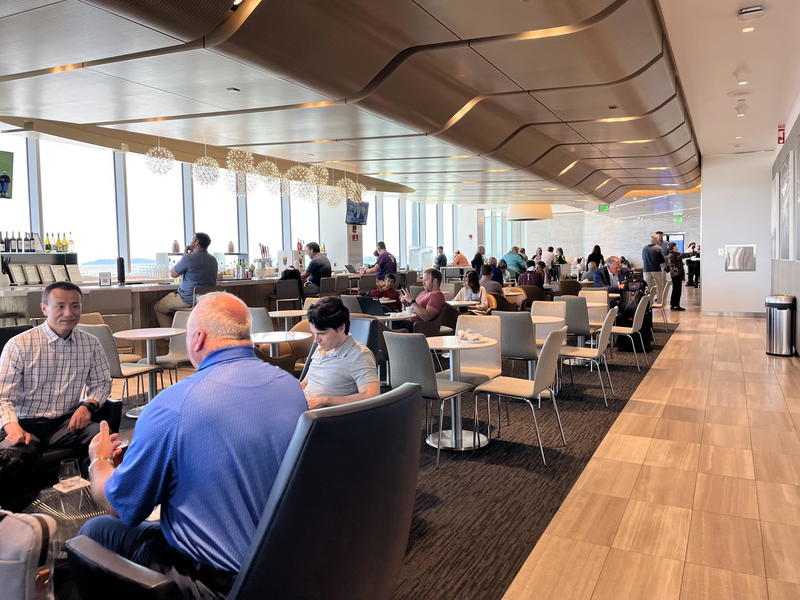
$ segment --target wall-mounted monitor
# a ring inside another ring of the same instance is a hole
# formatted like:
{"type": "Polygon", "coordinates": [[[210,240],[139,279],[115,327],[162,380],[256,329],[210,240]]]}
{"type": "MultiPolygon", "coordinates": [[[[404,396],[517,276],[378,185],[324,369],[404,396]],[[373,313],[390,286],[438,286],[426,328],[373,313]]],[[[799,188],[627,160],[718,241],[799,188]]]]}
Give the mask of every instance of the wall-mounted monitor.
{"type": "Polygon", "coordinates": [[[365,225],[367,221],[369,209],[369,204],[365,202],[357,202],[348,198],[347,201],[347,209],[345,223],[351,225],[365,225]]]}
{"type": "Polygon", "coordinates": [[[0,198],[7,199],[12,198],[13,157],[13,152],[0,151],[0,198]]]}

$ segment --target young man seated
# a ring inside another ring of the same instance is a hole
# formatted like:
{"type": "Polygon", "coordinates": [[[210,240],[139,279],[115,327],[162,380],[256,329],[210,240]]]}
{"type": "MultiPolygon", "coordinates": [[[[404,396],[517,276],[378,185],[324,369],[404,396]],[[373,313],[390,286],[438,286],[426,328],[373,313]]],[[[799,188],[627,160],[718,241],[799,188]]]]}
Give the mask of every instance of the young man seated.
{"type": "Polygon", "coordinates": [[[198,372],[163,390],[143,411],[137,423],[135,435],[119,467],[113,467],[120,443],[104,423],[89,447],[91,488],[94,498],[111,515],[94,518],[84,525],[80,532],[127,559],[163,573],[177,584],[181,598],[225,598],[247,554],[298,419],[307,407],[298,381],[288,373],[257,358],[250,338],[251,320],[246,304],[227,292],[202,295],[188,319],[186,338],[187,356],[198,372]],[[161,506],[161,523],[144,521],[157,505],[161,506]]]}
{"type": "Polygon", "coordinates": [[[480,269],[481,278],[479,283],[484,289],[485,287],[487,293],[502,293],[502,285],[492,278],[493,270],[493,266],[489,264],[483,264],[480,269]]]}
{"type": "Polygon", "coordinates": [[[381,281],[377,283],[377,288],[371,291],[370,294],[373,298],[386,298],[396,301],[390,304],[385,304],[385,307],[391,311],[399,311],[402,307],[400,302],[401,298],[400,292],[396,289],[396,275],[392,273],[388,273],[382,283],[381,281]]]}
{"type": "MultiPolygon", "coordinates": [[[[410,307],[413,316],[408,320],[411,322],[430,321],[436,318],[441,312],[446,302],[444,296],[440,290],[442,275],[438,270],[432,269],[427,269],[423,275],[423,291],[418,294],[416,298],[413,298],[408,290],[402,298],[403,304],[410,307]]],[[[398,326],[403,326],[398,323],[398,326]]]]}
{"type": "Polygon", "coordinates": [[[307,314],[311,332],[317,347],[312,357],[309,369],[301,384],[307,399],[308,407],[312,409],[327,406],[344,404],[377,396],[380,392],[380,382],[373,353],[365,346],[356,341],[349,333],[350,321],[349,311],[338,297],[326,297],[312,305],[307,314]]]}

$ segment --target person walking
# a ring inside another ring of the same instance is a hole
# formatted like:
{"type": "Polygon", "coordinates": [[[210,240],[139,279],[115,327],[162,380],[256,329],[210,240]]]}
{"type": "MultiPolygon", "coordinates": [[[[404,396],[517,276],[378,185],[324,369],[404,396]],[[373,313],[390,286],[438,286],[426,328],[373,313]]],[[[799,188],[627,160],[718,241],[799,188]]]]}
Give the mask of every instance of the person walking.
{"type": "Polygon", "coordinates": [[[642,249],[643,270],[643,274],[648,286],[655,287],[656,295],[656,301],[662,304],[666,304],[666,299],[662,298],[666,278],[663,269],[665,258],[659,243],[659,235],[655,233],[651,235],[651,242],[642,249]]]}
{"type": "Polygon", "coordinates": [[[680,306],[680,302],[682,293],[683,281],[685,278],[685,272],[683,259],[695,256],[696,252],[688,252],[682,253],[678,251],[677,242],[668,242],[668,252],[666,256],[666,263],[672,282],[672,291],[670,301],[670,309],[674,311],[683,311],[686,309],[680,306]]]}

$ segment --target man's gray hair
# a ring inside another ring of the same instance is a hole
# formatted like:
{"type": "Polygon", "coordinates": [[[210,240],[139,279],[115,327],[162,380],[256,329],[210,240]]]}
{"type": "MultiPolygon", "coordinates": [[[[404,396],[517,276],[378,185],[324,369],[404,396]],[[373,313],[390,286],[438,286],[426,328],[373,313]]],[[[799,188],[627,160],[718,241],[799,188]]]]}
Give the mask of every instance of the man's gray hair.
{"type": "Polygon", "coordinates": [[[590,270],[595,270],[597,269],[597,265],[594,261],[588,263],[587,268],[590,270]]]}
{"type": "Polygon", "coordinates": [[[606,264],[607,263],[620,263],[620,261],[619,257],[615,256],[610,256],[605,259],[606,264]]]}
{"type": "Polygon", "coordinates": [[[247,306],[242,300],[235,296],[226,292],[211,292],[200,297],[192,312],[191,317],[196,327],[205,330],[209,338],[223,340],[249,340],[251,332],[251,317],[247,306]]]}

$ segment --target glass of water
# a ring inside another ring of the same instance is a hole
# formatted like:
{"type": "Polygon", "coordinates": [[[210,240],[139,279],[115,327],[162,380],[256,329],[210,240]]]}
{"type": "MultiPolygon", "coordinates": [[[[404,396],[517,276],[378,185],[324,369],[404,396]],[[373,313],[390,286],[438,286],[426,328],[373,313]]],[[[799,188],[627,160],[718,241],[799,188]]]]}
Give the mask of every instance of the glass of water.
{"type": "Polygon", "coordinates": [[[59,473],[59,483],[68,488],[72,488],[77,486],[80,483],[81,477],[78,461],[77,459],[67,459],[61,461],[59,473]]]}

